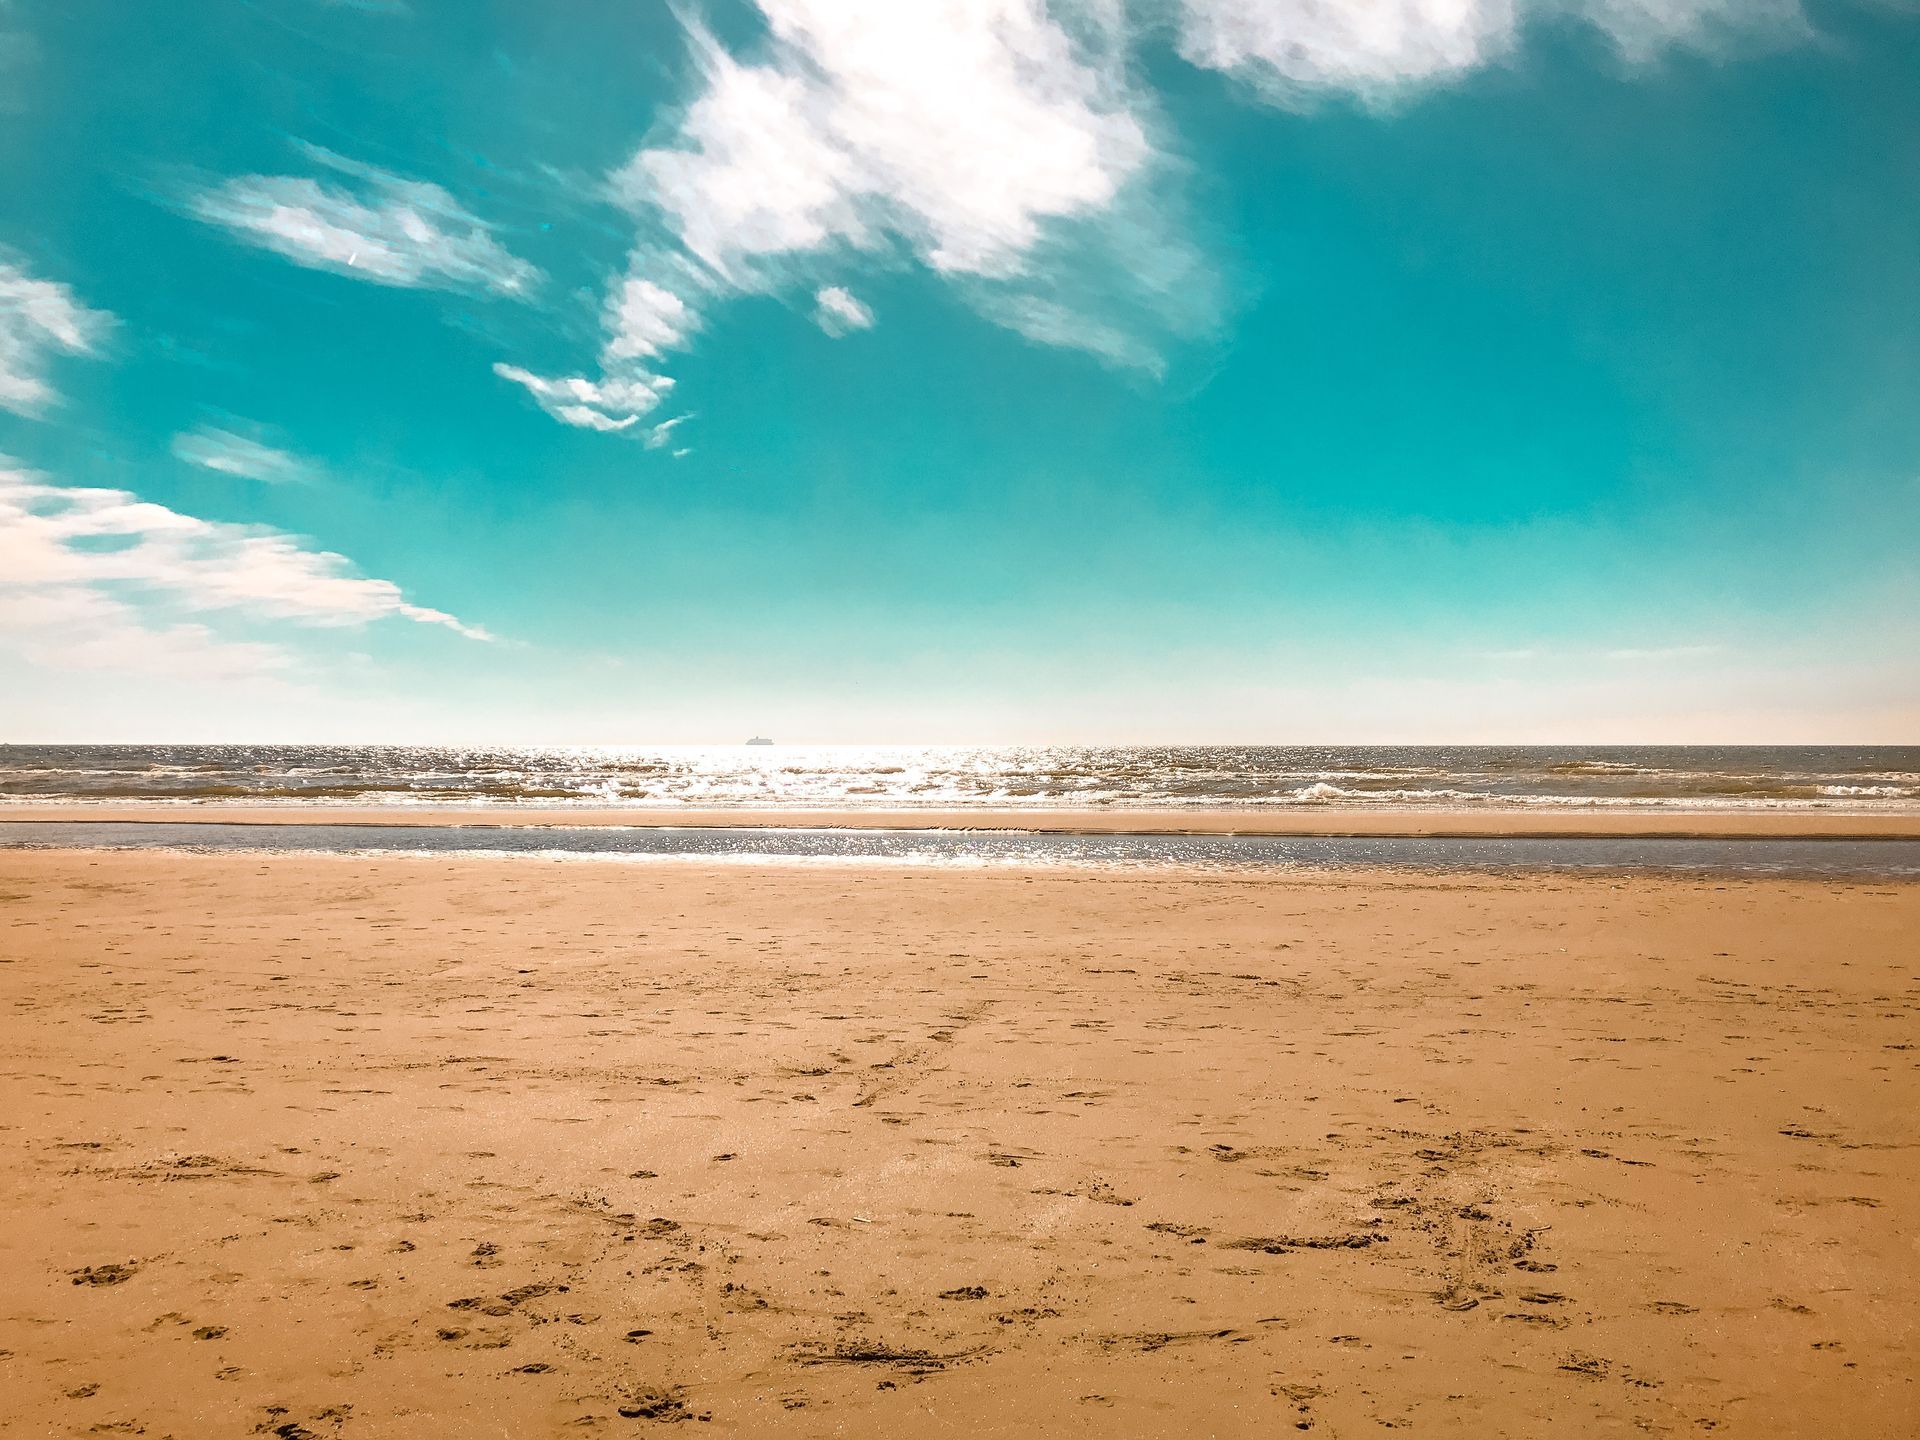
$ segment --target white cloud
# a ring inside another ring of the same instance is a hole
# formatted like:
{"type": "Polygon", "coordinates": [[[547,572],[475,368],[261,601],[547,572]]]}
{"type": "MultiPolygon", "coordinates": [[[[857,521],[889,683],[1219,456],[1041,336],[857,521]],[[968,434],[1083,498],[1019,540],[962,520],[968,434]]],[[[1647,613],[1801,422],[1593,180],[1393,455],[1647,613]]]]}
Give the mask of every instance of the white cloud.
{"type": "MultiPolygon", "coordinates": [[[[1110,309],[1111,294],[1074,293],[1060,277],[1086,249],[1087,227],[1126,228],[1125,247],[1190,252],[1151,216],[1174,208],[1162,195],[1141,203],[1161,166],[1148,134],[1149,105],[1128,80],[1123,6],[1108,0],[947,0],[756,0],[769,28],[765,48],[750,62],[730,53],[697,28],[691,32],[698,90],[664,140],[642,148],[610,180],[612,194],[635,213],[641,230],[629,268],[607,299],[601,378],[540,379],[515,366],[496,366],[565,423],[624,431],[642,411],[564,397],[561,388],[626,383],[657,391],[665,380],[636,367],[688,342],[702,311],[733,296],[803,284],[815,290],[815,320],[834,334],[872,325],[871,311],[828,274],[851,263],[894,265],[913,258],[954,283],[982,313],[1046,344],[1077,346],[1118,364],[1158,366],[1157,342],[1120,335],[1113,320],[1082,316],[1082,300],[1110,309]]],[[[1205,285],[1174,293],[1159,280],[1192,267],[1153,260],[1105,279],[1104,292],[1150,289],[1120,302],[1151,329],[1193,332],[1205,285]]]]}
{"type": "Polygon", "coordinates": [[[1181,55],[1194,65],[1233,73],[1282,98],[1316,90],[1343,90],[1368,95],[1400,85],[1443,78],[1476,67],[1506,47],[1514,24],[1514,0],[1383,0],[1370,4],[1327,3],[1319,0],[1182,0],[1181,55]]]}
{"type": "Polygon", "coordinates": [[[224,639],[190,616],[208,612],[233,612],[251,620],[282,620],[315,627],[349,627],[392,617],[439,626],[479,641],[493,638],[446,613],[414,604],[391,581],[356,575],[344,556],[307,547],[296,537],[267,528],[203,520],[116,490],[59,486],[20,469],[0,467],[0,643],[40,663],[139,669],[181,667],[196,673],[237,673],[286,663],[277,647],[224,639]]]}
{"type": "Polygon", "coordinates": [[[494,363],[494,374],[524,387],[546,413],[572,426],[610,432],[626,430],[659,405],[674,383],[671,378],[637,371],[624,375],[607,376],[596,382],[583,377],[547,378],[510,364],[494,363]]]}
{"type": "Polygon", "coordinates": [[[689,414],[682,414],[649,427],[645,435],[645,444],[647,449],[657,449],[665,447],[672,438],[674,430],[694,417],[689,414]]]}
{"type": "Polygon", "coordinates": [[[870,329],[876,322],[871,308],[841,286],[825,286],[816,291],[814,317],[816,323],[829,335],[840,336],[856,330],[870,329]]]}
{"type": "Polygon", "coordinates": [[[795,68],[743,66],[703,37],[698,37],[705,89],[683,118],[674,146],[640,150],[612,182],[616,194],[637,208],[658,208],[678,241],[723,281],[741,286],[753,282],[748,263],[755,257],[814,251],[839,238],[865,245],[871,237],[850,195],[857,182],[852,161],[813,115],[819,104],[813,84],[795,68]]]}
{"type": "Polygon", "coordinates": [[[112,318],[78,303],[68,286],[35,278],[0,253],[0,407],[28,416],[42,412],[55,396],[44,375],[53,353],[92,354],[112,318]]]}
{"type": "Polygon", "coordinates": [[[685,301],[677,294],[645,278],[630,276],[610,293],[605,311],[609,338],[603,350],[603,361],[608,363],[659,356],[666,350],[680,346],[699,322],[685,301]]]}
{"type": "Polygon", "coordinates": [[[299,264],[390,285],[525,295],[543,278],[536,268],[503,249],[483,222],[468,212],[444,189],[313,151],[313,157],[361,184],[361,195],[339,182],[325,183],[304,177],[257,175],[238,176],[191,198],[192,213],[299,264]]]}
{"type": "Polygon", "coordinates": [[[642,276],[631,273],[612,288],[602,308],[606,338],[600,353],[600,376],[542,377],[522,367],[501,362],[493,365],[494,374],[524,387],[546,413],[568,425],[609,433],[628,431],[659,405],[675,381],[647,368],[646,363],[681,345],[699,328],[699,316],[679,293],[642,276]]]}
{"type": "Polygon", "coordinates": [[[1644,62],[1672,44],[1710,44],[1737,31],[1783,32],[1805,28],[1797,0],[1349,0],[1179,0],[1179,52],[1192,64],[1233,74],[1281,104],[1300,104],[1324,94],[1348,93],[1371,103],[1385,103],[1404,92],[1446,81],[1509,56],[1517,48],[1529,23],[1573,20],[1599,28],[1627,61],[1644,62]]]}
{"type": "Polygon", "coordinates": [[[871,314],[841,281],[853,270],[917,262],[952,284],[979,313],[1039,344],[1080,349],[1114,366],[1160,375],[1172,344],[1211,333],[1221,310],[1214,270],[1184,234],[1178,167],[1157,149],[1158,107],[1137,80],[1139,47],[1171,26],[1179,51],[1193,64],[1231,73],[1282,104],[1342,93],[1376,104],[1497,62],[1516,49],[1530,24],[1596,27],[1632,63],[1679,43],[1703,48],[1726,35],[1805,26],[1796,0],[911,0],[753,0],[767,25],[761,44],[735,53],[692,26],[693,90],[685,109],[609,179],[610,193],[636,216],[634,255],[606,299],[600,378],[542,379],[527,385],[550,415],[587,428],[628,431],[644,410],[556,396],[558,387],[638,385],[650,395],[666,382],[646,369],[689,341],[705,312],[741,294],[811,289],[814,319],[832,334],[871,324],[871,314]]]}
{"type": "Polygon", "coordinates": [[[615,180],[619,192],[662,213],[685,248],[731,284],[750,284],[763,259],[843,245],[866,250],[892,236],[940,272],[998,276],[1017,271],[1048,220],[1100,210],[1152,154],[1117,65],[1102,64],[1097,46],[1082,45],[1035,0],[759,0],[774,41],[767,63],[747,66],[703,40],[705,89],[686,114],[675,145],[643,149],[615,180]]]}
{"type": "Polygon", "coordinates": [[[1642,64],[1673,44],[1705,49],[1742,38],[1801,40],[1812,32],[1799,0],[1559,0],[1556,6],[1544,0],[1533,0],[1533,10],[1544,16],[1570,11],[1574,16],[1598,27],[1626,60],[1642,64]]]}
{"type": "Polygon", "coordinates": [[[283,649],[269,644],[222,639],[204,625],[188,622],[150,624],[135,606],[100,591],[77,586],[24,589],[0,583],[0,648],[10,649],[31,664],[45,669],[98,670],[204,680],[249,678],[287,670],[292,661],[283,649]]]}
{"type": "Polygon", "coordinates": [[[184,462],[219,473],[270,483],[296,482],[308,478],[309,468],[299,457],[252,438],[213,426],[203,426],[174,436],[171,453],[184,462]]]}

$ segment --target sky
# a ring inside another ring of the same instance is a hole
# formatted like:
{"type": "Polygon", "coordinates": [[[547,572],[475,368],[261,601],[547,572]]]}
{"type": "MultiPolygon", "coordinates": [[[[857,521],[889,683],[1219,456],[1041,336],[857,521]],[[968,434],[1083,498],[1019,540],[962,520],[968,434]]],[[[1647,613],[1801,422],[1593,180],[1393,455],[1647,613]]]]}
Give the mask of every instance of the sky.
{"type": "Polygon", "coordinates": [[[1920,742],[1920,8],[1903,0],[609,0],[477,7],[466,0],[0,0],[0,743],[42,741],[791,742],[1920,742]]]}

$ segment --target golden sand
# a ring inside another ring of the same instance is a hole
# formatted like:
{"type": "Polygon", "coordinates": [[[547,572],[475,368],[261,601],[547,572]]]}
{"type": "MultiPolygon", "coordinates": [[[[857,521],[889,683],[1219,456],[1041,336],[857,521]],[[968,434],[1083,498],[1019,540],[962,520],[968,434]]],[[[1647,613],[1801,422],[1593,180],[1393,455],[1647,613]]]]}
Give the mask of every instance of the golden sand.
{"type": "Polygon", "coordinates": [[[1910,1436],[1918,1432],[1920,885],[1584,876],[1195,876],[608,862],[0,851],[0,1431],[13,1435],[372,1437],[642,1435],[684,1419],[689,1433],[800,1436],[1370,1436],[1910,1436]]]}

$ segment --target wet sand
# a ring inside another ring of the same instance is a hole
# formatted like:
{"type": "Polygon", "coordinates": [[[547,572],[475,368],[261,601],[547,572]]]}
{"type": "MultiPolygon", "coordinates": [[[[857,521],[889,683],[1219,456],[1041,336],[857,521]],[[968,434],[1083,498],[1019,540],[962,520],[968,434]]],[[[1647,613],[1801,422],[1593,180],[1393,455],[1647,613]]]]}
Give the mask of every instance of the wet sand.
{"type": "Polygon", "coordinates": [[[688,1433],[811,1435],[1367,1436],[1914,1435],[1920,1227],[1920,885],[1555,876],[1207,876],[555,861],[0,851],[0,1429],[9,1434],[329,1437],[688,1433]]]}
{"type": "Polygon", "coordinates": [[[1072,834],[1472,837],[1713,838],[1920,838],[1920,812],[1779,810],[1605,810],[1594,808],[1521,808],[1462,810],[1395,810],[1328,807],[1212,809],[1099,809],[987,807],[928,809],[545,807],[486,805],[273,805],[238,803],[88,803],[38,805],[11,803],[0,807],[0,821],[358,825],[515,826],[653,826],[675,828],[777,828],[1003,830],[1072,834]]]}

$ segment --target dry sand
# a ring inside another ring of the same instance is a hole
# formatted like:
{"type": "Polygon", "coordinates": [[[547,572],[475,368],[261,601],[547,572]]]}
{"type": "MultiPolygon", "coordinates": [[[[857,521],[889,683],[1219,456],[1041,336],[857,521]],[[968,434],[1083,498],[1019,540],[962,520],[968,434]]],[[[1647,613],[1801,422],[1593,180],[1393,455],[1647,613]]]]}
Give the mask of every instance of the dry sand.
{"type": "Polygon", "coordinates": [[[1221,876],[17,851],[0,853],[0,1427],[6,1434],[331,1437],[693,1433],[916,1437],[950,1435],[1566,1435],[1910,1436],[1916,1433],[1920,885],[1573,877],[1221,876]]]}
{"type": "Polygon", "coordinates": [[[695,808],[400,805],[337,806],[143,802],[127,803],[6,804],[0,807],[0,821],[477,826],[651,826],[675,828],[775,828],[1004,830],[1055,833],[1323,836],[1493,837],[1836,838],[1869,839],[1920,838],[1920,812],[1777,810],[1606,810],[1590,808],[1490,808],[1478,810],[1398,810],[1327,807],[1157,810],[969,807],[963,809],[695,808]]]}

